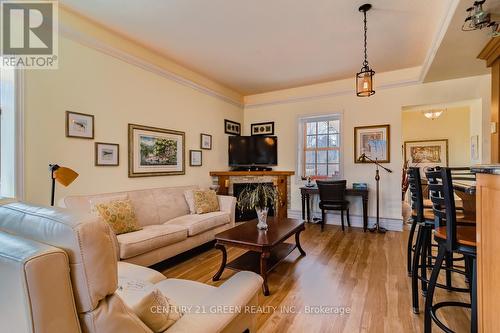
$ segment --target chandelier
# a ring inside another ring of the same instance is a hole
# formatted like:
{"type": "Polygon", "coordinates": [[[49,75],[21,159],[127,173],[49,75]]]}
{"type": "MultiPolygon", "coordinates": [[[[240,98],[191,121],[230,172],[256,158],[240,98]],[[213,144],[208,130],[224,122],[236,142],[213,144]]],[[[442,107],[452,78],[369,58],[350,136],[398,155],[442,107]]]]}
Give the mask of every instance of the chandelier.
{"type": "Polygon", "coordinates": [[[444,109],[433,109],[431,110],[427,110],[422,112],[425,117],[432,120],[439,118],[443,113],[446,110],[444,109]]]}
{"type": "Polygon", "coordinates": [[[367,58],[367,23],[366,12],[371,9],[372,5],[370,4],[365,4],[359,7],[359,11],[363,12],[364,20],[364,59],[362,67],[360,71],[356,75],[356,93],[358,97],[367,97],[371,96],[376,93],[373,89],[373,77],[375,73],[369,66],[367,58]]]}
{"type": "Polygon", "coordinates": [[[472,7],[467,8],[467,17],[466,17],[462,27],[462,31],[469,31],[480,30],[484,28],[491,28],[494,37],[498,34],[497,32],[499,24],[491,19],[491,14],[483,9],[483,5],[486,0],[482,0],[474,2],[472,7]]]}

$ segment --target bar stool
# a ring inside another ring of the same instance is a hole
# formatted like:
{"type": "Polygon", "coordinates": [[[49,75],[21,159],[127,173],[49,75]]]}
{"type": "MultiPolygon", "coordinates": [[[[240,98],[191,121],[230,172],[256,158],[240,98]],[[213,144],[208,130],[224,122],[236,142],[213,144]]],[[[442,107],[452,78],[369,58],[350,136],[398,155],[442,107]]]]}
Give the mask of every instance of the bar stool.
{"type": "Polygon", "coordinates": [[[471,308],[471,332],[477,332],[477,296],[476,279],[477,281],[475,226],[474,224],[465,224],[459,225],[457,221],[451,171],[448,167],[441,169],[430,169],[426,174],[429,184],[430,196],[433,206],[433,211],[436,218],[436,223],[434,235],[434,239],[438,244],[438,254],[435,261],[429,282],[425,307],[424,333],[430,333],[432,330],[432,320],[445,332],[454,332],[442,323],[436,315],[438,309],[449,306],[471,308]],[[459,253],[463,255],[472,268],[467,274],[469,274],[471,303],[451,301],[441,302],[433,304],[433,297],[439,274],[442,268],[442,263],[448,253],[459,253]]]}
{"type": "MultiPolygon", "coordinates": [[[[419,314],[419,300],[418,281],[421,281],[422,294],[426,297],[428,280],[427,273],[427,269],[433,267],[432,247],[437,247],[437,245],[432,243],[432,231],[434,228],[434,215],[432,209],[424,209],[424,204],[421,179],[420,174],[420,169],[416,167],[410,167],[408,172],[409,186],[412,203],[412,223],[408,240],[407,257],[407,262],[409,273],[412,279],[412,307],[415,314],[419,314]],[[415,245],[413,245],[414,234],[417,227],[418,227],[415,245]]],[[[446,284],[437,284],[437,287],[451,291],[462,292],[469,292],[469,288],[459,288],[452,285],[451,273],[455,272],[465,275],[465,272],[453,268],[453,262],[463,260],[463,257],[455,258],[449,252],[446,256],[446,284]]]]}

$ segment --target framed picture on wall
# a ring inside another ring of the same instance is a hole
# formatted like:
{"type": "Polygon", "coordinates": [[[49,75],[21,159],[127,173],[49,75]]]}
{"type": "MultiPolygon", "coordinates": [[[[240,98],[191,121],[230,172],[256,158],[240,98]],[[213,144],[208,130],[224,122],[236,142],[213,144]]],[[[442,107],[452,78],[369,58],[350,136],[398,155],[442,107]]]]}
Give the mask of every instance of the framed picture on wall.
{"type": "Polygon", "coordinates": [[[240,123],[225,119],[224,122],[225,133],[228,134],[236,135],[240,135],[241,133],[241,125],[240,123]]]}
{"type": "Polygon", "coordinates": [[[266,122],[262,123],[257,123],[251,124],[251,135],[274,135],[274,122],[266,122]]]}
{"type": "Polygon", "coordinates": [[[376,160],[380,163],[390,163],[390,124],[384,125],[360,126],[354,128],[354,159],[355,163],[372,163],[367,160],[364,162],[359,159],[364,153],[369,159],[376,160]]]}
{"type": "Polygon", "coordinates": [[[185,132],[132,124],[128,124],[128,133],[129,173],[129,177],[165,176],[168,175],[180,175],[185,174],[185,132]]]}
{"type": "Polygon", "coordinates": [[[444,167],[448,166],[448,139],[439,139],[435,140],[404,141],[405,162],[407,160],[410,166],[425,168],[439,166],[444,167]]]}
{"type": "Polygon", "coordinates": [[[119,166],[119,145],[117,144],[97,142],[95,144],[95,166],[119,166]]]}
{"type": "Polygon", "coordinates": [[[189,151],[190,157],[190,166],[202,166],[202,151],[200,150],[191,150],[189,151]]]}
{"type": "Polygon", "coordinates": [[[94,117],[93,115],[74,112],[72,111],[66,111],[66,137],[88,139],[94,139],[94,117]]]}
{"type": "Polygon", "coordinates": [[[211,150],[212,148],[212,136],[208,134],[201,133],[200,136],[200,148],[206,150],[211,150]]]}
{"type": "Polygon", "coordinates": [[[471,152],[470,151],[471,156],[471,159],[475,161],[479,160],[479,136],[477,135],[473,135],[475,136],[471,136],[471,148],[470,146],[471,152]]]}

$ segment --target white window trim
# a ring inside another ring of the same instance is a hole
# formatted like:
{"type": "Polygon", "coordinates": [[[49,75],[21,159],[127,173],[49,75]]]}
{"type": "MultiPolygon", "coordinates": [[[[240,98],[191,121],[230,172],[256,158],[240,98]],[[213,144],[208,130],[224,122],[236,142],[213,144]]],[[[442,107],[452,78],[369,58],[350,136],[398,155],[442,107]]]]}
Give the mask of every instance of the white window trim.
{"type": "Polygon", "coordinates": [[[24,124],[25,114],[24,110],[25,104],[25,74],[24,70],[17,69],[15,72],[15,91],[16,129],[16,160],[15,164],[16,172],[16,198],[19,200],[25,200],[25,150],[24,141],[25,135],[24,124]]]}
{"type": "Polygon", "coordinates": [[[322,118],[337,117],[340,122],[340,147],[339,151],[340,155],[339,162],[339,170],[340,174],[338,178],[342,180],[344,173],[344,114],[343,110],[335,112],[329,113],[308,114],[298,115],[296,119],[297,137],[297,144],[295,172],[295,184],[303,184],[306,182],[301,179],[302,175],[302,163],[304,151],[304,142],[303,138],[304,128],[304,124],[306,120],[321,120],[322,118]]]}

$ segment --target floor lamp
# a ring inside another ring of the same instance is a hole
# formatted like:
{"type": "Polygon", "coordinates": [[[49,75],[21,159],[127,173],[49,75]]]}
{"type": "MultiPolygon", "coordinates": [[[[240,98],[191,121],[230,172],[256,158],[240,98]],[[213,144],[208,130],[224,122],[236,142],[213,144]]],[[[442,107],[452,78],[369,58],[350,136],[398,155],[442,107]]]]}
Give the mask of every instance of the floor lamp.
{"type": "Polygon", "coordinates": [[[56,164],[50,164],[49,169],[51,173],[51,180],[52,184],[51,189],[51,206],[54,206],[55,200],[55,181],[66,187],[72,183],[79,175],[78,173],[71,169],[66,167],[62,167],[56,164]]]}
{"type": "Polygon", "coordinates": [[[390,173],[393,171],[381,165],[377,160],[377,159],[374,160],[370,158],[364,153],[358,158],[358,162],[366,163],[366,161],[370,161],[376,165],[376,172],[375,176],[376,184],[376,223],[374,227],[369,229],[370,233],[371,232],[385,233],[388,230],[384,229],[386,228],[380,227],[380,220],[379,193],[379,184],[380,180],[379,167],[390,173]]]}

